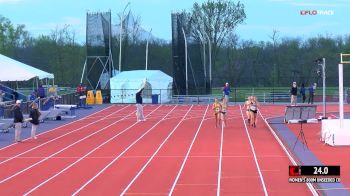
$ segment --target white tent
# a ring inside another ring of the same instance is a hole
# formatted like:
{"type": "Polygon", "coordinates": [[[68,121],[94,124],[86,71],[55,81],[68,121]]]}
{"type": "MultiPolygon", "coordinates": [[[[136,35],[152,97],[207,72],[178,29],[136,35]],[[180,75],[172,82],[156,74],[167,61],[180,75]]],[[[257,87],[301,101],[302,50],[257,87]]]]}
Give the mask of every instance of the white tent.
{"type": "Polygon", "coordinates": [[[111,95],[111,103],[136,103],[135,95],[138,90],[142,85],[146,77],[147,81],[146,86],[143,92],[143,103],[152,103],[152,97],[154,101],[157,97],[158,103],[166,103],[170,101],[172,94],[172,86],[173,78],[163,72],[159,70],[135,70],[133,71],[126,71],[122,72],[114,77],[110,79],[111,95]]]}
{"type": "Polygon", "coordinates": [[[48,78],[53,80],[54,76],[54,75],[30,66],[10,58],[0,54],[0,81],[25,81],[37,77],[40,79],[48,78]]]}

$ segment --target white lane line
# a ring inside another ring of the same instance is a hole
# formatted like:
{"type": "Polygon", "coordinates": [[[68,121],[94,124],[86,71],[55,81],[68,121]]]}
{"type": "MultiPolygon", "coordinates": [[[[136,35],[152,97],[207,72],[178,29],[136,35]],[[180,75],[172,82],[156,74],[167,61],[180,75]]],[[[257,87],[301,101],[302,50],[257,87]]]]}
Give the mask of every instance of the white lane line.
{"type": "Polygon", "coordinates": [[[0,184],[5,182],[28,170],[38,165],[56,155],[73,146],[77,144],[94,135],[95,135],[100,132],[123,120],[132,114],[134,114],[134,112],[131,113],[123,118],[115,122],[108,125],[109,126],[103,127],[103,128],[96,131],[91,134],[90,134],[79,140],[54,153],[44,159],[43,159],[20,171],[6,178],[1,180],[0,183],[0,184]]]}
{"type": "Polygon", "coordinates": [[[39,148],[43,146],[59,139],[65,136],[70,134],[87,127],[100,121],[104,120],[110,116],[120,111],[125,109],[125,108],[129,106],[124,107],[108,115],[103,118],[98,120],[85,125],[73,130],[62,135],[53,139],[43,143],[30,149],[16,155],[11,157],[11,158],[5,160],[0,162],[0,165],[5,163],[22,155],[32,151],[39,148]]]}
{"type": "Polygon", "coordinates": [[[221,133],[220,144],[220,148],[219,165],[218,171],[217,188],[217,194],[215,195],[220,196],[221,180],[222,164],[222,158],[223,144],[224,130],[223,123],[221,123],[221,133]]]}
{"type": "MultiPolygon", "coordinates": [[[[94,115],[98,113],[113,107],[114,106],[110,106],[108,107],[103,109],[99,111],[97,111],[89,115],[78,120],[74,121],[68,123],[55,128],[41,133],[39,134],[36,135],[38,136],[43,135],[49,133],[53,131],[69,125],[75,123],[89,118],[89,117],[94,115]]],[[[19,143],[14,143],[12,144],[11,144],[7,146],[0,148],[0,152],[1,151],[10,147],[18,144],[19,143]]],[[[23,140],[24,141],[31,139],[32,138],[28,138],[23,140]]]]}
{"type": "MultiPolygon", "coordinates": [[[[297,165],[297,163],[293,157],[291,155],[283,143],[272,128],[267,121],[267,119],[263,117],[262,113],[259,110],[258,112],[265,123],[274,137],[282,148],[287,155],[289,159],[292,163],[293,165],[297,165]]],[[[314,196],[318,196],[318,194],[314,187],[313,187],[311,183],[308,183],[306,184],[309,189],[313,195],[314,196]]]]}
{"type": "Polygon", "coordinates": [[[249,141],[252,151],[253,155],[254,155],[254,159],[256,166],[257,167],[260,178],[260,180],[262,184],[265,196],[269,196],[268,195],[266,187],[263,176],[261,172],[261,171],[256,155],[255,151],[250,135],[247,127],[246,122],[244,119],[244,118],[241,106],[239,104],[242,119],[244,123],[245,128],[249,141]]]}
{"type": "Polygon", "coordinates": [[[205,118],[207,112],[209,107],[209,105],[208,105],[205,112],[203,116],[200,124],[190,145],[189,149],[188,149],[186,154],[179,171],[178,172],[178,173],[175,179],[168,195],[169,195],[169,196],[173,194],[174,189],[177,183],[182,172],[187,160],[192,149],[194,143],[201,128],[205,118]]]}
{"type": "MultiPolygon", "coordinates": [[[[138,123],[139,122],[136,122],[130,126],[126,128],[122,131],[118,133],[112,137],[96,147],[92,150],[90,151],[79,159],[69,165],[49,178],[38,185],[30,190],[26,193],[25,192],[24,196],[30,195],[29,194],[36,190],[40,187],[42,186],[53,179],[67,170],[75,165],[86,157],[88,156],[106,144],[125,132],[130,129],[138,123]]],[[[147,117],[150,115],[160,107],[162,105],[159,105],[159,106],[146,116],[147,117]]]]}
{"type": "Polygon", "coordinates": [[[154,125],[150,128],[143,134],[131,144],[121,153],[107,165],[101,170],[93,177],[89,180],[83,185],[75,192],[71,195],[74,196],[76,195],[81,191],[88,185],[104,172],[106,170],[114,163],[123,155],[133,146],[147,134],[155,127],[167,117],[178,105],[177,105],[171,109],[167,114],[154,125]]]}
{"type": "Polygon", "coordinates": [[[188,110],[187,112],[174,128],[163,141],[158,148],[153,154],[151,157],[142,168],[131,181],[127,186],[122,192],[120,195],[125,195],[126,192],[136,180],[149,164],[153,159],[155,156],[167,141],[173,134],[179,126],[184,120],[188,114],[191,110],[193,106],[193,104],[188,110]]]}
{"type": "MultiPolygon", "coordinates": [[[[232,155],[224,156],[224,155],[221,157],[226,158],[253,158],[253,156],[251,155],[232,155]]],[[[80,156],[55,156],[50,159],[78,159],[82,157],[80,156]]],[[[263,155],[261,156],[258,157],[265,158],[289,158],[285,155],[263,155]]],[[[99,156],[97,157],[91,156],[86,159],[112,159],[116,157],[114,156],[99,156]]],[[[16,159],[42,159],[47,157],[45,156],[39,156],[23,157],[23,156],[16,159]]],[[[137,155],[133,156],[125,156],[123,157],[124,159],[129,158],[149,158],[150,156],[146,155],[144,156],[140,155],[137,155]]],[[[199,156],[196,155],[192,156],[188,156],[191,158],[219,158],[219,156],[199,156]]],[[[183,156],[175,156],[169,155],[171,156],[157,156],[157,158],[183,158],[183,156]]],[[[0,157],[1,158],[9,158],[7,157],[0,157]]]]}

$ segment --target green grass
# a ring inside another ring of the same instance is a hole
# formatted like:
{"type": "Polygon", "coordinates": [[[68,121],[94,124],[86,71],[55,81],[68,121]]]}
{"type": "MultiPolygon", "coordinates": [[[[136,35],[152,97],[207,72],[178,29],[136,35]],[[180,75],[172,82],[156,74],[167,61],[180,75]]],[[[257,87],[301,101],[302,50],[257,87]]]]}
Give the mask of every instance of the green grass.
{"type": "MultiPolygon", "coordinates": [[[[267,98],[273,93],[289,94],[290,87],[246,87],[232,88],[231,86],[231,91],[230,97],[233,97],[229,100],[233,101],[242,102],[246,100],[247,96],[251,95],[255,95],[256,96],[262,101],[263,98],[269,99],[267,98]]],[[[326,95],[331,96],[337,96],[339,88],[337,87],[326,87],[326,95]]],[[[212,91],[212,95],[215,96],[220,97],[223,95],[222,90],[222,88],[213,88],[212,91]]],[[[321,86],[316,89],[315,95],[322,95],[323,91],[321,86]]],[[[344,94],[346,94],[348,88],[344,88],[344,94]]],[[[306,89],[306,96],[308,96],[308,86],[306,89]]],[[[299,89],[298,87],[298,95],[299,93],[300,87],[299,89]]]]}

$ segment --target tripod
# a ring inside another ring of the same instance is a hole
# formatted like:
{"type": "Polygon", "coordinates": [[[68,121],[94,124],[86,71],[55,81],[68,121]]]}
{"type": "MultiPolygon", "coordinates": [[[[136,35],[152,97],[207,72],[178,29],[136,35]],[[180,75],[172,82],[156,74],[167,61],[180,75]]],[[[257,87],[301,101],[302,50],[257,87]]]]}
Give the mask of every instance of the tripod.
{"type": "Polygon", "coordinates": [[[303,144],[303,148],[305,151],[305,144],[308,149],[308,147],[307,143],[303,130],[303,123],[305,123],[308,121],[306,120],[299,120],[299,122],[301,126],[298,136],[294,144],[293,149],[293,151],[300,136],[301,142],[303,144]]]}

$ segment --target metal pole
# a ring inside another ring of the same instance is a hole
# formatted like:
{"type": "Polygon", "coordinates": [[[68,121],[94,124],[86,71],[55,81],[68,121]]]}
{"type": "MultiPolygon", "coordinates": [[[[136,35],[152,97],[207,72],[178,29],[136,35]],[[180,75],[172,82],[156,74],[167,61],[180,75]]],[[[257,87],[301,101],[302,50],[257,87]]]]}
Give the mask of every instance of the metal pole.
{"type": "Polygon", "coordinates": [[[184,35],[185,47],[185,64],[186,80],[186,95],[188,95],[188,74],[187,59],[187,42],[185,32],[183,28],[182,27],[183,37],[184,35]]]}
{"type": "Polygon", "coordinates": [[[127,7],[129,6],[130,2],[128,2],[128,3],[125,7],[123,11],[121,16],[120,17],[120,37],[119,35],[120,40],[119,57],[119,74],[121,71],[121,62],[122,46],[122,39],[123,25],[122,26],[123,22],[124,13],[127,7]]]}
{"type": "MultiPolygon", "coordinates": [[[[339,109],[340,125],[341,130],[343,127],[344,114],[343,101],[343,64],[339,64],[338,66],[339,76],[339,109]]],[[[342,63],[342,60],[341,61],[342,63]]]]}
{"type": "Polygon", "coordinates": [[[204,75],[206,79],[206,62],[205,64],[206,59],[205,46],[205,42],[204,38],[199,30],[197,30],[197,31],[199,35],[200,40],[203,46],[203,61],[204,75]]]}
{"type": "Polygon", "coordinates": [[[119,74],[121,71],[121,57],[122,43],[122,29],[123,17],[121,14],[120,19],[121,17],[120,22],[121,20],[120,29],[120,34],[119,39],[120,37],[120,41],[119,45],[120,43],[119,52],[119,74]]]}
{"type": "MultiPolygon", "coordinates": [[[[145,66],[145,70],[148,70],[148,52],[149,38],[147,39],[146,48],[146,59],[145,66]]],[[[152,28],[149,33],[150,33],[149,36],[150,38],[151,34],[152,28]]]]}
{"type": "Polygon", "coordinates": [[[207,82],[206,69],[206,57],[205,53],[206,55],[205,48],[205,42],[204,38],[199,30],[197,30],[200,40],[203,46],[203,63],[204,79],[204,83],[205,93],[207,92],[206,87],[207,82]]]}
{"type": "Polygon", "coordinates": [[[209,50],[209,70],[210,86],[210,91],[211,93],[212,85],[212,70],[211,55],[211,42],[209,37],[207,33],[205,31],[204,33],[206,36],[208,40],[209,50]]]}
{"type": "MultiPolygon", "coordinates": [[[[112,67],[113,65],[111,55],[112,55],[111,48],[111,32],[112,34],[111,25],[112,20],[111,17],[111,10],[109,10],[109,39],[108,37],[109,41],[109,52],[108,56],[109,66],[109,78],[111,78],[113,76],[112,71],[112,67]]],[[[114,70],[114,67],[113,68],[114,70]]]]}
{"type": "Polygon", "coordinates": [[[326,116],[326,88],[325,77],[326,79],[325,70],[325,58],[321,59],[323,60],[322,67],[323,77],[322,75],[323,81],[323,117],[325,120],[326,116]]]}

